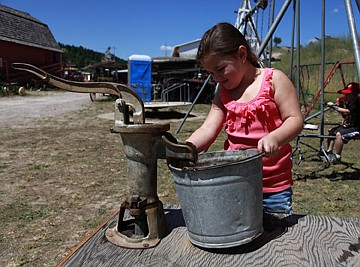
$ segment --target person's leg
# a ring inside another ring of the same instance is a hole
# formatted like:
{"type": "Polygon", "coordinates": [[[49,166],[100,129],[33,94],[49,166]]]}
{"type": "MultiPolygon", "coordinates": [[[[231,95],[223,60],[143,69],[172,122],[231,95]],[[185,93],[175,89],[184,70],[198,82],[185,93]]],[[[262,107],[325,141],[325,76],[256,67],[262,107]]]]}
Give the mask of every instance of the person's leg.
{"type": "MultiPolygon", "coordinates": [[[[330,138],[328,138],[327,141],[328,146],[326,152],[330,153],[329,152],[333,153],[332,152],[334,147],[334,139],[330,138]]],[[[335,127],[328,130],[328,135],[335,135],[335,129],[339,127],[335,127]]]]}
{"type": "Polygon", "coordinates": [[[341,133],[341,131],[340,131],[336,133],[335,144],[335,154],[331,154],[331,155],[329,158],[331,163],[336,164],[341,162],[341,155],[344,143],[343,137],[341,133]]]}
{"type": "Polygon", "coordinates": [[[263,196],[263,207],[265,212],[268,213],[277,213],[288,214],[292,214],[292,189],[291,187],[287,189],[280,192],[272,193],[264,193],[263,196]]]}
{"type": "Polygon", "coordinates": [[[335,129],[334,128],[335,138],[334,143],[335,149],[335,153],[330,155],[329,154],[329,158],[330,162],[334,164],[342,162],[341,161],[341,155],[343,148],[344,144],[346,144],[347,143],[349,139],[346,136],[350,134],[354,131],[354,128],[352,128],[346,127],[341,125],[335,129]]]}
{"type": "Polygon", "coordinates": [[[338,130],[336,134],[335,145],[336,153],[334,159],[334,163],[339,163],[341,160],[341,156],[344,145],[345,144],[346,144],[351,140],[357,139],[360,136],[359,129],[355,127],[342,127],[342,128],[338,130]]]}
{"type": "Polygon", "coordinates": [[[326,151],[327,153],[328,151],[328,153],[333,151],[334,144],[334,140],[329,138],[328,140],[327,138],[328,147],[326,151]]]}
{"type": "Polygon", "coordinates": [[[342,137],[341,133],[339,131],[336,135],[335,143],[335,147],[336,155],[341,156],[341,155],[343,148],[344,143],[342,137]]]}

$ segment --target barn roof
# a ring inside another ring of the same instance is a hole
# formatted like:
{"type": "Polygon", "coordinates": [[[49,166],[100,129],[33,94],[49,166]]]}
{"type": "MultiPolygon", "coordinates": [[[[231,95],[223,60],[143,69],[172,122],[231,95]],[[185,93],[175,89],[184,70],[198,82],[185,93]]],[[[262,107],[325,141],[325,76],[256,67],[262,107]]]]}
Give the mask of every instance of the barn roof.
{"type": "Polygon", "coordinates": [[[23,12],[7,7],[3,5],[0,5],[0,40],[6,41],[39,48],[60,52],[62,52],[59,46],[47,25],[44,23],[33,17],[28,13],[23,12]]]}

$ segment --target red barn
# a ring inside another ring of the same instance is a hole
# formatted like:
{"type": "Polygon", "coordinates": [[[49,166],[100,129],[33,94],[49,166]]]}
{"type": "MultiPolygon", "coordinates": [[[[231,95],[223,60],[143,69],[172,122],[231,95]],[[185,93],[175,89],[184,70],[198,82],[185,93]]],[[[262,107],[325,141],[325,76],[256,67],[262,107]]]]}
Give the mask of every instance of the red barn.
{"type": "Polygon", "coordinates": [[[38,67],[57,76],[61,76],[62,66],[62,51],[47,25],[28,14],[2,5],[0,5],[0,81],[11,82],[17,82],[22,83],[27,82],[34,77],[24,72],[20,72],[12,68],[11,64],[15,62],[28,63],[38,67]]]}

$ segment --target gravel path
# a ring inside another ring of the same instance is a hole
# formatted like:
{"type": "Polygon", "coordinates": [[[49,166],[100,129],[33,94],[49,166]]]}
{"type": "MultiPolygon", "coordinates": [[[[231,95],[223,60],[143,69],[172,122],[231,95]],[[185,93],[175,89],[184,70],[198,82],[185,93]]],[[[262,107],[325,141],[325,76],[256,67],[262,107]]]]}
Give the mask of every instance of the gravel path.
{"type": "Polygon", "coordinates": [[[11,127],[20,124],[29,123],[32,119],[56,116],[69,112],[77,110],[84,105],[88,105],[92,103],[88,93],[77,93],[62,91],[50,92],[46,91],[44,92],[31,92],[24,96],[0,97],[0,123],[1,127],[11,127]]]}

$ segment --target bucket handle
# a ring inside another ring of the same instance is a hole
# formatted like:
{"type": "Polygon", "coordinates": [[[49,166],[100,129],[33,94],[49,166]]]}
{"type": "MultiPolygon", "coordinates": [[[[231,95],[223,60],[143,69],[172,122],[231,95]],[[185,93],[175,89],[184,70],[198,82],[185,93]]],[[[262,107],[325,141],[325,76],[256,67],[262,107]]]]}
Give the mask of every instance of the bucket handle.
{"type": "MultiPolygon", "coordinates": [[[[245,158],[241,159],[235,162],[240,162],[254,158],[261,157],[262,157],[266,154],[265,153],[263,150],[262,152],[258,152],[258,153],[245,158]]],[[[241,149],[238,150],[243,150],[252,149],[252,146],[251,148],[241,149]]]]}
{"type": "MultiPolygon", "coordinates": [[[[245,158],[243,158],[233,162],[233,163],[237,163],[250,160],[254,158],[261,157],[262,157],[266,154],[265,153],[264,151],[260,152],[259,152],[253,155],[249,156],[245,158]]],[[[247,150],[256,148],[258,147],[253,146],[245,148],[237,149],[241,151],[242,150],[247,150]]]]}
{"type": "MultiPolygon", "coordinates": [[[[251,160],[251,159],[259,157],[263,157],[265,154],[265,152],[263,151],[247,157],[240,159],[236,161],[230,162],[232,163],[226,162],[228,163],[223,163],[213,166],[214,167],[219,167],[227,165],[232,165],[237,164],[242,162],[251,160]]],[[[194,171],[198,170],[202,170],[204,168],[209,168],[209,166],[204,167],[200,166],[185,166],[181,169],[185,171],[188,170],[194,171]]],[[[255,148],[257,147],[248,147],[246,148],[241,148],[237,150],[246,150],[255,148]]]]}
{"type": "MultiPolygon", "coordinates": [[[[265,151],[263,150],[262,152],[258,152],[258,153],[243,159],[239,160],[240,161],[246,160],[256,157],[261,156],[262,158],[265,154],[265,151]]],[[[237,150],[257,150],[257,146],[250,146],[245,148],[243,147],[237,150]]]]}

